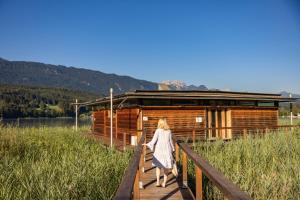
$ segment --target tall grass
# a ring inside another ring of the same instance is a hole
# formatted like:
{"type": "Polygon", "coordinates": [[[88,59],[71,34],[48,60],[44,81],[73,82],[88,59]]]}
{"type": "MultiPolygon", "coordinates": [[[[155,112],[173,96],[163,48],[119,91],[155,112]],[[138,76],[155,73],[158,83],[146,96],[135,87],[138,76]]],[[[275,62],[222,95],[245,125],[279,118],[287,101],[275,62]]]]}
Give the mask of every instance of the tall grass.
{"type": "MultiPolygon", "coordinates": [[[[198,143],[194,148],[201,156],[208,160],[211,165],[215,167],[220,171],[228,178],[249,194],[255,199],[300,199],[300,129],[296,129],[290,132],[271,133],[259,138],[249,137],[245,139],[236,140],[226,143],[219,141],[212,143],[198,143]]],[[[221,199],[222,196],[216,187],[213,187],[206,177],[204,183],[204,191],[206,199],[221,199]]],[[[193,186],[194,179],[194,165],[189,161],[189,174],[193,186]]]]}
{"type": "Polygon", "coordinates": [[[72,129],[59,127],[55,128],[26,128],[0,127],[0,199],[112,199],[128,163],[130,158],[131,152],[122,153],[105,147],[95,140],[85,137],[83,133],[86,129],[80,129],[79,133],[74,132],[72,129]]]}

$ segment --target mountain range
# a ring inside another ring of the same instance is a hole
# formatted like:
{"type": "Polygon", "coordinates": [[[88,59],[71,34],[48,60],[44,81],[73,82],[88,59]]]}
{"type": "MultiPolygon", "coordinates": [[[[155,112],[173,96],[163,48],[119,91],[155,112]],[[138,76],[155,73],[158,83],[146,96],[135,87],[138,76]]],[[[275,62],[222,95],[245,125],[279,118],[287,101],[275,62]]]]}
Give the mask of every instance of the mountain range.
{"type": "Polygon", "coordinates": [[[46,64],[38,62],[16,61],[10,61],[0,58],[0,84],[25,85],[30,86],[47,87],[62,88],[93,93],[102,96],[108,94],[109,88],[113,88],[115,94],[120,94],[128,91],[139,90],[157,90],[163,85],[166,89],[179,90],[207,90],[207,87],[203,85],[197,86],[193,85],[189,86],[181,82],[173,82],[169,81],[161,84],[144,80],[140,80],[129,76],[122,76],[114,74],[109,74],[98,71],[81,68],[69,67],[58,65],[46,64]]]}

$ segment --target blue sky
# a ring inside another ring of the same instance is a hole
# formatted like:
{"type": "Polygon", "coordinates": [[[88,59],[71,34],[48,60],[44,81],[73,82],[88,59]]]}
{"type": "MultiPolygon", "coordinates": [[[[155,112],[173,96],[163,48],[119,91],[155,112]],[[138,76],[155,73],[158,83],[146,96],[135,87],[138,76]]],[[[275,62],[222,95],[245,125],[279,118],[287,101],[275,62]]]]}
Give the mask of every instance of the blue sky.
{"type": "Polygon", "coordinates": [[[300,93],[300,3],[296,0],[280,0],[194,1],[175,1],[157,0],[133,1],[127,0],[113,1],[56,1],[28,0],[24,1],[6,0],[0,0],[0,57],[13,60],[37,61],[47,63],[80,67],[98,70],[108,73],[114,73],[157,82],[164,80],[181,80],[189,84],[204,84],[211,88],[228,89],[241,91],[278,92],[283,90],[300,93]]]}

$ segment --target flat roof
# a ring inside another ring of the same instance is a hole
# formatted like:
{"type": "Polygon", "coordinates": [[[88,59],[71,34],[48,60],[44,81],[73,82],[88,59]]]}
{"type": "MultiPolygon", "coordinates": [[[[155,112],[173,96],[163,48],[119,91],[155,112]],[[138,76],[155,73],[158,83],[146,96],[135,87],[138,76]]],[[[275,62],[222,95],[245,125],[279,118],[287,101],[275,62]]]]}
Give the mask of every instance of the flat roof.
{"type": "MultiPolygon", "coordinates": [[[[202,100],[200,99],[209,100],[254,100],[267,101],[290,102],[294,102],[299,98],[293,98],[285,97],[280,94],[268,93],[239,92],[213,90],[204,91],[190,90],[136,90],[135,91],[127,92],[123,94],[113,96],[113,101],[121,101],[129,99],[187,99],[202,100]]],[[[110,96],[83,103],[78,103],[81,105],[99,105],[110,101],[110,96]]]]}

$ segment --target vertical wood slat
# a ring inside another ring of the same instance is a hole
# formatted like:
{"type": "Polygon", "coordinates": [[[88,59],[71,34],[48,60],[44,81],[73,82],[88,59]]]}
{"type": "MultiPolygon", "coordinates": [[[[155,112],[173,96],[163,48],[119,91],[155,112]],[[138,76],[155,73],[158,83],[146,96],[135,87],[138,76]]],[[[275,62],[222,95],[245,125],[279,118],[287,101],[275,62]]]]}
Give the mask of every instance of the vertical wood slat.
{"type": "Polygon", "coordinates": [[[183,150],[182,153],[182,173],[183,187],[188,187],[187,171],[187,155],[183,150]]]}
{"type": "MultiPolygon", "coordinates": [[[[225,109],[221,111],[221,127],[224,128],[226,127],[226,113],[225,109]]],[[[226,137],[226,129],[221,129],[221,134],[222,132],[221,136],[222,134],[222,139],[225,139],[226,137]]]]}
{"type": "MultiPolygon", "coordinates": [[[[211,125],[212,121],[212,114],[211,110],[208,110],[208,123],[207,127],[209,128],[212,128],[212,123],[211,125]]],[[[208,131],[208,139],[212,137],[212,130],[210,129],[208,131]]]]}
{"type": "Polygon", "coordinates": [[[214,112],[215,118],[215,127],[216,129],[215,130],[216,138],[220,138],[220,134],[219,123],[218,113],[220,112],[217,110],[214,112]]]}
{"type": "MultiPolygon", "coordinates": [[[[226,127],[232,127],[231,114],[231,110],[227,110],[226,113],[226,127]]],[[[227,132],[227,138],[230,138],[231,140],[232,136],[232,129],[228,129],[227,132]]]]}
{"type": "Polygon", "coordinates": [[[203,196],[202,183],[202,171],[199,167],[195,165],[195,169],[196,183],[196,200],[202,200],[203,196]]]}
{"type": "Polygon", "coordinates": [[[118,134],[118,110],[116,110],[115,119],[115,138],[117,138],[118,134]]]}
{"type": "Polygon", "coordinates": [[[176,142],[175,145],[175,159],[177,164],[179,161],[179,152],[180,154],[179,150],[179,146],[176,142]]]}

